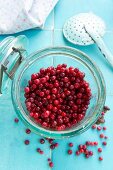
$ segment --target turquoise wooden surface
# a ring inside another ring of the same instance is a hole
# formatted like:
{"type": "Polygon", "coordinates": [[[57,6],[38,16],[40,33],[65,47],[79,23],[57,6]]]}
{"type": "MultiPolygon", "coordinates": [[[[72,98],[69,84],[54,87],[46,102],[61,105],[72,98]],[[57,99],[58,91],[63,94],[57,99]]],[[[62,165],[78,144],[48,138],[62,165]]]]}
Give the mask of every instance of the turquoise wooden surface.
{"type": "MultiPolygon", "coordinates": [[[[109,137],[108,142],[108,146],[104,149],[102,154],[104,158],[103,162],[98,162],[98,156],[96,152],[94,156],[88,160],[85,159],[81,156],[77,158],[74,153],[73,156],[68,156],[66,152],[67,150],[67,144],[69,141],[73,141],[75,145],[73,151],[75,151],[78,143],[83,143],[87,140],[100,140],[97,133],[92,131],[91,129],[79,136],[64,140],[59,140],[59,148],[51,153],[47,143],[44,145],[40,145],[38,141],[41,137],[34,134],[27,135],[25,132],[26,128],[21,121],[16,125],[13,120],[16,116],[15,112],[12,105],[10,93],[10,88],[7,94],[0,96],[0,170],[49,170],[47,159],[48,157],[52,157],[54,164],[53,170],[91,170],[113,170],[113,160],[112,156],[113,144],[113,130],[112,126],[113,118],[112,114],[113,110],[113,72],[107,64],[100,53],[96,45],[92,45],[87,47],[74,46],[66,41],[63,37],[62,32],[62,27],[66,19],[67,19],[71,16],[80,12],[87,12],[91,11],[102,17],[105,21],[107,26],[107,31],[104,37],[105,42],[113,53],[113,0],[93,0],[60,0],[56,7],[52,12],[46,22],[44,30],[34,30],[26,31],[19,34],[25,34],[29,38],[30,44],[28,51],[30,53],[45,47],[50,46],[68,45],[81,50],[88,54],[98,65],[104,75],[106,83],[107,91],[107,97],[106,104],[110,106],[111,110],[108,115],[106,115],[106,125],[108,129],[106,133],[109,137]],[[43,148],[45,153],[44,155],[39,155],[36,151],[37,146],[43,148]],[[31,143],[28,147],[23,144],[25,139],[30,139],[31,143]]],[[[5,36],[0,36],[1,41],[5,36]]]]}

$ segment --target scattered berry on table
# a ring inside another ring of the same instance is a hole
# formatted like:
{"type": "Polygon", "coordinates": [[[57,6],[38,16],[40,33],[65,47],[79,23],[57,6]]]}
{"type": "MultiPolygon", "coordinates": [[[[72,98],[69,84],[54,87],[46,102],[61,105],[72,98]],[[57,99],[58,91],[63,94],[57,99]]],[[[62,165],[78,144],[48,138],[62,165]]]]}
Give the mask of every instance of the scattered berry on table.
{"type": "Polygon", "coordinates": [[[69,147],[73,147],[73,143],[71,143],[73,142],[69,143],[69,147]]]}
{"type": "Polygon", "coordinates": [[[31,130],[30,129],[26,129],[26,134],[30,134],[31,132],[31,130]]]}
{"type": "Polygon", "coordinates": [[[72,150],[68,150],[68,154],[71,155],[72,154],[72,150]]]}
{"type": "Polygon", "coordinates": [[[100,134],[100,138],[104,138],[104,134],[100,134]]]}
{"type": "Polygon", "coordinates": [[[98,148],[98,152],[102,152],[102,148],[98,148]]]}
{"type": "Polygon", "coordinates": [[[18,120],[20,119],[16,118],[14,119],[15,123],[18,123],[20,121],[18,120]]]}
{"type": "Polygon", "coordinates": [[[103,157],[99,157],[99,161],[102,161],[103,159],[103,157]]]}
{"type": "Polygon", "coordinates": [[[107,142],[106,143],[105,141],[101,143],[105,146],[107,145],[107,142]]]}
{"type": "Polygon", "coordinates": [[[50,162],[49,165],[51,168],[54,166],[53,162],[50,162]]]}
{"type": "Polygon", "coordinates": [[[26,140],[24,141],[25,145],[29,145],[30,141],[28,140],[26,140]]]}
{"type": "Polygon", "coordinates": [[[45,141],[42,137],[42,139],[40,139],[40,143],[43,144],[45,143],[45,141]]]}

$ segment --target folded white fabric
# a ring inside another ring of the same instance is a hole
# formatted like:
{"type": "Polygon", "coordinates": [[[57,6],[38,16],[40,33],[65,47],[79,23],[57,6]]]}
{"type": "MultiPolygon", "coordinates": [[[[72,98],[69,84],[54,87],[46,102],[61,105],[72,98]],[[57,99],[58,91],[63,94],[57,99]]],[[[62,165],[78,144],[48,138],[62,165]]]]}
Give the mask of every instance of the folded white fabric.
{"type": "Polygon", "coordinates": [[[44,24],[47,17],[56,4],[58,0],[0,0],[0,34],[10,34],[19,32],[25,30],[37,27],[43,27],[44,24]]]}

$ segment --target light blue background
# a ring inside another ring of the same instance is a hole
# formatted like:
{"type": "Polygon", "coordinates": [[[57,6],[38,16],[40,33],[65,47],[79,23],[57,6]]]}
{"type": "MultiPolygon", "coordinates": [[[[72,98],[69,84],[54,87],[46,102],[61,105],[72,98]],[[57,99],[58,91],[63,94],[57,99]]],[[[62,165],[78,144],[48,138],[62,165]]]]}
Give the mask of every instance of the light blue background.
{"type": "MultiPolygon", "coordinates": [[[[80,49],[89,55],[98,65],[104,76],[106,82],[107,90],[107,96],[106,105],[110,106],[111,110],[106,116],[106,125],[108,129],[106,133],[109,137],[108,142],[108,146],[104,149],[102,154],[105,159],[101,162],[98,161],[98,155],[96,151],[94,156],[87,160],[82,156],[76,157],[74,153],[71,157],[67,155],[67,143],[71,141],[75,144],[73,150],[75,153],[76,148],[79,143],[83,143],[87,140],[100,140],[96,131],[94,133],[91,129],[79,136],[64,140],[59,140],[59,148],[55,150],[51,153],[47,143],[42,146],[38,141],[41,137],[33,134],[28,135],[24,132],[26,128],[21,121],[16,125],[13,120],[16,116],[15,112],[13,108],[10,95],[10,90],[7,95],[2,95],[0,98],[0,170],[49,170],[47,159],[48,157],[52,157],[54,164],[53,170],[101,170],[113,170],[113,158],[112,154],[113,148],[113,113],[113,72],[106,63],[99,51],[96,45],[85,47],[74,46],[65,40],[62,35],[62,27],[66,19],[67,19],[71,16],[80,12],[91,12],[91,11],[100,16],[105,20],[107,27],[107,31],[104,37],[105,42],[113,53],[113,0],[60,0],[55,9],[51,13],[46,22],[44,30],[34,30],[26,31],[19,34],[25,34],[29,38],[30,44],[28,51],[30,53],[42,48],[49,46],[53,46],[66,45],[76,48],[80,49]],[[36,147],[41,147],[45,153],[44,155],[39,155],[36,151],[36,147]],[[31,142],[29,146],[25,146],[23,143],[25,139],[30,139],[31,142]]],[[[1,41],[5,36],[0,36],[1,41]]]]}

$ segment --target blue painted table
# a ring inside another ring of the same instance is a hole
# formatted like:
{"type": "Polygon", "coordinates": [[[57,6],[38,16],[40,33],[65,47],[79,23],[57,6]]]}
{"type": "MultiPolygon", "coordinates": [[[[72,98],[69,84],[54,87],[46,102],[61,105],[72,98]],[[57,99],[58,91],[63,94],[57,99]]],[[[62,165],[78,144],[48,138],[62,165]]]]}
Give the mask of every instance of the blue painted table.
{"type": "MultiPolygon", "coordinates": [[[[30,43],[30,47],[27,51],[30,53],[42,48],[49,46],[64,45],[72,46],[81,50],[88,54],[98,65],[104,76],[106,82],[107,90],[107,95],[106,104],[112,109],[107,116],[106,114],[106,123],[105,123],[108,128],[107,132],[106,132],[109,137],[108,144],[107,148],[105,148],[102,154],[105,159],[101,162],[98,161],[98,155],[96,151],[94,157],[87,160],[81,155],[80,157],[76,157],[75,154],[69,157],[66,153],[67,144],[70,140],[74,142],[74,147],[73,149],[74,151],[79,143],[84,143],[87,139],[96,140],[96,139],[100,140],[96,131],[93,133],[91,129],[79,136],[64,140],[59,140],[59,148],[51,153],[47,143],[42,146],[38,141],[41,137],[33,134],[28,135],[24,132],[26,128],[21,121],[16,125],[13,120],[16,116],[15,112],[13,108],[10,95],[10,90],[9,93],[0,97],[0,170],[47,170],[49,169],[47,161],[47,157],[52,157],[54,164],[53,170],[91,170],[113,170],[113,160],[112,156],[113,142],[113,128],[112,126],[113,118],[112,114],[113,110],[113,73],[108,66],[99,51],[96,45],[85,47],[74,46],[69,43],[63,38],[62,33],[62,27],[66,19],[75,14],[82,12],[89,12],[91,11],[102,17],[105,21],[107,26],[107,31],[104,37],[106,43],[113,53],[113,1],[111,0],[60,0],[60,1],[47,20],[44,30],[34,30],[26,31],[20,34],[25,34],[29,39],[30,43]],[[45,153],[44,155],[39,155],[36,151],[36,147],[41,147],[45,153]],[[25,139],[30,139],[31,142],[29,146],[25,146],[23,143],[25,139]]],[[[1,40],[6,36],[1,36],[0,39],[1,40]]]]}

